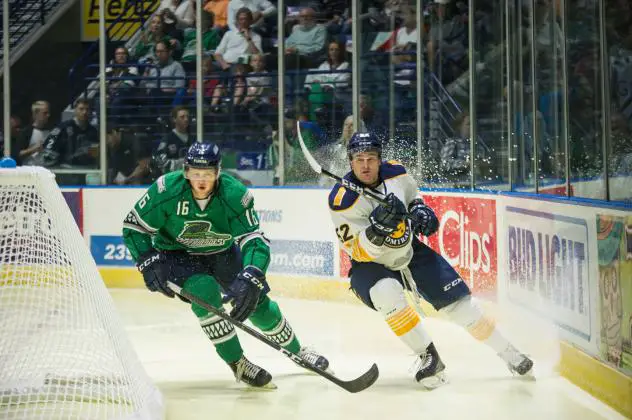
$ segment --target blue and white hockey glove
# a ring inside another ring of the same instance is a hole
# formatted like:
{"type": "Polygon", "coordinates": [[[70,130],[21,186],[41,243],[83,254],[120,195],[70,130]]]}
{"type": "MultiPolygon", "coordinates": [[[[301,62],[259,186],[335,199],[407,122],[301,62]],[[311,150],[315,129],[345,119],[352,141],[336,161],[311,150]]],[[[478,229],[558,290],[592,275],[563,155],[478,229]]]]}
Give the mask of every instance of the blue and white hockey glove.
{"type": "Polygon", "coordinates": [[[439,227],[439,221],[433,210],[424,203],[421,199],[417,198],[409,204],[409,216],[411,220],[413,228],[416,234],[420,233],[424,236],[428,237],[436,233],[439,227]]]}
{"type": "Polygon", "coordinates": [[[152,250],[139,257],[137,265],[138,270],[142,273],[146,286],[150,291],[155,292],[157,291],[171,298],[173,298],[175,294],[168,286],[167,282],[170,280],[171,273],[170,266],[165,255],[157,250],[152,250]]]}
{"type": "Polygon", "coordinates": [[[226,292],[228,299],[232,301],[233,308],[230,314],[231,317],[240,322],[245,321],[252,313],[256,308],[261,294],[266,294],[270,289],[265,278],[265,274],[257,267],[249,265],[241,271],[227,289],[226,292]]]}
{"type": "Polygon", "coordinates": [[[386,197],[387,204],[381,204],[374,209],[370,215],[369,219],[373,233],[383,237],[389,236],[398,229],[399,224],[403,222],[406,216],[406,209],[404,203],[392,193],[389,193],[386,197]]]}

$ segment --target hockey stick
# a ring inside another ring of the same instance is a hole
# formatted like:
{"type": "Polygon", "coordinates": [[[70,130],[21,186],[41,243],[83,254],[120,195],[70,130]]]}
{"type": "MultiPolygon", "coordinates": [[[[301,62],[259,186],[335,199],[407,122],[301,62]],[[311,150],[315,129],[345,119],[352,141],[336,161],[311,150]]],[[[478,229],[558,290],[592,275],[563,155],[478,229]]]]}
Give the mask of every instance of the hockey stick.
{"type": "Polygon", "coordinates": [[[300,125],[300,121],[297,121],[297,129],[298,137],[301,149],[310,166],[316,173],[325,175],[335,180],[345,187],[361,195],[366,195],[374,199],[380,203],[387,205],[385,198],[380,193],[359,185],[332,173],[321,166],[312,155],[307,148],[301,133],[300,125]]]}
{"type": "Polygon", "coordinates": [[[280,345],[270,340],[266,336],[250,327],[232,318],[224,312],[208,304],[196,296],[191,294],[175,284],[171,282],[167,283],[172,291],[227,321],[243,331],[285,355],[298,365],[319,375],[330,381],[351,393],[357,393],[371,386],[377,379],[379,375],[378,366],[374,363],[369,370],[359,377],[349,381],[342,380],[324,370],[319,369],[299,356],[287,350],[280,345]]]}

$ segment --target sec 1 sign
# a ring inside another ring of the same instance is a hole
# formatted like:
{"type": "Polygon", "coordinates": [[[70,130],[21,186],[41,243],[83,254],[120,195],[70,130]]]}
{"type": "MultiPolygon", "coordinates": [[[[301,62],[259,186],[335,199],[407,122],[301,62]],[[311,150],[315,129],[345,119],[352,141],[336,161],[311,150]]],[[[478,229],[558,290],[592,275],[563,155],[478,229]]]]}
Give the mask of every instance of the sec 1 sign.
{"type": "Polygon", "coordinates": [[[265,153],[249,152],[245,152],[238,155],[237,164],[237,170],[261,170],[265,169],[266,165],[265,153]]]}

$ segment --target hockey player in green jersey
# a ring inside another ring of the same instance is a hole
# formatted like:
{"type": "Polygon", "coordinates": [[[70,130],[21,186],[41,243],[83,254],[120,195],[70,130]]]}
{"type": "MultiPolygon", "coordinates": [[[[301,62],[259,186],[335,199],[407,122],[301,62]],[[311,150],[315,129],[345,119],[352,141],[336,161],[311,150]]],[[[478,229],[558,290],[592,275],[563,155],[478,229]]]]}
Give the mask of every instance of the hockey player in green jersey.
{"type": "MultiPolygon", "coordinates": [[[[231,317],[239,321],[249,320],[269,338],[321,369],[327,369],[329,363],[326,358],[300,345],[298,339],[276,303],[267,296],[269,289],[265,276],[270,260],[268,241],[261,232],[251,193],[245,186],[234,178],[220,172],[220,155],[218,146],[210,143],[196,143],[188,149],[183,170],[163,175],[144,194],[125,218],[123,230],[123,238],[149,290],[160,292],[173,299],[174,294],[166,283],[171,281],[215,307],[222,307],[222,296],[232,301],[231,317]]],[[[195,304],[191,304],[192,310],[199,320],[203,330],[214,345],[218,354],[231,368],[237,380],[255,387],[274,387],[269,372],[247,360],[244,355],[233,325],[195,304]]]]}

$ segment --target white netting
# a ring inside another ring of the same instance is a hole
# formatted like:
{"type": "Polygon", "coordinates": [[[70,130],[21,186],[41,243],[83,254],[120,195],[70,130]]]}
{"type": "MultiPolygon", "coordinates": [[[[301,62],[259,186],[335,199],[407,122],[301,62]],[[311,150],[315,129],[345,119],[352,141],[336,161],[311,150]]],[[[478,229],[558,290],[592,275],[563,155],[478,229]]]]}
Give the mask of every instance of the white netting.
{"type": "Polygon", "coordinates": [[[101,279],[96,266],[52,174],[44,169],[27,167],[15,169],[0,169],[0,419],[108,419],[163,419],[162,397],[144,371],[124,332],[111,298],[101,279]]]}

